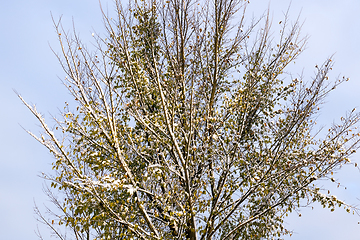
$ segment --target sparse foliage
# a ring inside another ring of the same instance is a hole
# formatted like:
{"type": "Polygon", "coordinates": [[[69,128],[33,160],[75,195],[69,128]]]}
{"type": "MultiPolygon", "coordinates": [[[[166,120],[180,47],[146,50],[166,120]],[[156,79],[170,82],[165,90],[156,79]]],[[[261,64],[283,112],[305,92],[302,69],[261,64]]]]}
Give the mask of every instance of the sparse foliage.
{"type": "Polygon", "coordinates": [[[147,0],[133,2],[125,7],[116,0],[116,19],[104,15],[107,38],[95,37],[97,51],[89,52],[76,35],[71,36],[64,31],[59,23],[55,24],[62,52],[58,57],[67,76],[64,83],[78,105],[64,107],[63,117],[52,130],[35,108],[24,102],[39,120],[45,133],[39,137],[32,135],[54,155],[54,175],[43,175],[64,195],[54,196],[49,188],[47,193],[60,211],[48,220],[38,211],[39,216],[57,233],[60,239],[67,238],[52,226],[63,223],[70,228],[74,239],[189,239],[193,240],[228,239],[266,239],[277,238],[290,233],[283,225],[283,221],[289,212],[300,209],[301,205],[317,201],[328,207],[344,206],[349,212],[353,208],[318,188],[316,179],[334,181],[331,174],[345,164],[351,164],[349,158],[359,146],[359,132],[356,128],[360,115],[353,110],[337,124],[319,134],[315,121],[320,106],[327,95],[346,78],[330,82],[327,75],[332,68],[331,58],[316,68],[315,76],[310,80],[292,76],[284,69],[299,56],[307,41],[299,36],[300,28],[298,21],[291,25],[285,15],[279,36],[271,37],[271,18],[267,15],[257,21],[248,22],[246,16],[247,1],[237,0],[196,1],[192,0],[147,0]]]}

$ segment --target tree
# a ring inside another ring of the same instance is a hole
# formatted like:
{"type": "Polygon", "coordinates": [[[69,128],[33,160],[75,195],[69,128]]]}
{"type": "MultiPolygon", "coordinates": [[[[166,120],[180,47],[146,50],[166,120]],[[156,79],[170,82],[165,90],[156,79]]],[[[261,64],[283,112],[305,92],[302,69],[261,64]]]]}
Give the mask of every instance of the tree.
{"type": "Polygon", "coordinates": [[[76,106],[65,105],[62,117],[54,128],[49,127],[40,113],[19,96],[41,123],[45,133],[38,137],[30,133],[54,155],[53,175],[43,174],[62,195],[56,196],[49,187],[46,192],[60,212],[48,219],[36,209],[40,219],[50,226],[61,240],[67,238],[56,229],[55,224],[64,224],[70,229],[75,239],[188,239],[194,240],[225,239],[269,239],[291,233],[281,224],[288,213],[299,209],[302,205],[317,201],[333,210],[337,206],[344,206],[347,211],[358,210],[328,194],[316,184],[319,179],[336,181],[330,176],[344,164],[352,164],[348,158],[359,148],[359,132],[356,127],[360,115],[354,109],[324,133],[316,125],[315,119],[326,96],[347,78],[329,82],[328,74],[333,64],[331,58],[317,68],[313,80],[306,81],[300,76],[294,78],[284,70],[304,49],[307,38],[301,38],[299,22],[290,25],[286,14],[280,25],[282,30],[276,41],[271,36],[271,21],[268,14],[256,21],[245,22],[247,1],[231,0],[198,1],[192,0],[150,0],[136,1],[125,7],[116,0],[116,19],[103,15],[108,37],[95,36],[97,49],[94,53],[86,49],[76,34],[71,36],[63,30],[59,22],[55,23],[62,52],[58,57],[67,76],[64,84],[75,99],[76,106]]]}

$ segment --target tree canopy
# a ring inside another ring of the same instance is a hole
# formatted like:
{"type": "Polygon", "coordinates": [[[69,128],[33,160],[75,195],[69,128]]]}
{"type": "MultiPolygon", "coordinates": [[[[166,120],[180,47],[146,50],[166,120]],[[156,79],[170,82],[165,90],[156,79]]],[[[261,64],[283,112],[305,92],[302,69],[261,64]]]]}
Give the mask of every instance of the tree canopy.
{"type": "Polygon", "coordinates": [[[359,147],[358,113],[353,109],[337,123],[322,131],[315,123],[320,107],[327,95],[347,78],[328,80],[333,64],[330,58],[316,68],[315,76],[310,79],[286,71],[287,66],[294,61],[304,49],[307,39],[301,37],[299,21],[291,24],[286,14],[280,24],[280,35],[274,36],[271,30],[271,18],[268,14],[256,20],[247,18],[246,9],[248,2],[240,0],[152,0],[134,1],[126,5],[116,0],[116,17],[104,16],[106,36],[94,35],[97,51],[89,51],[75,33],[71,34],[63,30],[60,22],[55,22],[62,53],[58,57],[66,75],[64,83],[74,98],[75,105],[67,104],[55,127],[49,127],[40,113],[20,97],[40,122],[45,132],[40,136],[32,135],[54,155],[53,174],[43,174],[52,184],[47,193],[58,210],[47,218],[36,209],[40,219],[53,229],[59,239],[182,239],[199,240],[222,239],[273,239],[291,233],[282,224],[288,213],[316,201],[332,210],[337,206],[342,206],[348,211],[357,210],[319,188],[316,181],[320,179],[334,181],[332,174],[345,164],[352,164],[349,158],[359,147]],[[56,229],[57,224],[64,224],[71,230],[68,236],[56,229]],[[62,193],[56,197],[55,189],[62,193]]]}

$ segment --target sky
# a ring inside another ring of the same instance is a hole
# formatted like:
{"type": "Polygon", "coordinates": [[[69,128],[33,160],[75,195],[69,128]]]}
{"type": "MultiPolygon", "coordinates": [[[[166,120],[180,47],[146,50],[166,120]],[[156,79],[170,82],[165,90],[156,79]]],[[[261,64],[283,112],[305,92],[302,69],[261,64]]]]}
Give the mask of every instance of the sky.
{"type": "MultiPolygon", "coordinates": [[[[78,33],[85,43],[90,43],[92,32],[104,33],[98,0],[14,0],[8,1],[0,0],[0,107],[1,111],[0,128],[0,238],[6,240],[37,240],[34,230],[38,226],[33,212],[34,202],[41,207],[45,204],[50,205],[42,190],[43,180],[37,176],[42,172],[50,172],[53,159],[44,147],[29,136],[24,129],[39,133],[40,129],[36,120],[16,96],[14,90],[20,93],[29,103],[36,104],[37,108],[48,119],[59,113],[70,96],[60,82],[65,76],[50,46],[56,53],[60,50],[50,14],[57,20],[61,15],[64,28],[71,30],[74,22],[78,33]]],[[[281,20],[290,3],[290,20],[294,22],[300,14],[300,20],[303,24],[302,33],[309,36],[307,48],[291,68],[294,73],[304,72],[306,78],[311,79],[316,64],[320,64],[333,54],[335,63],[334,70],[330,76],[334,79],[339,76],[347,76],[351,80],[339,87],[327,100],[319,117],[318,123],[326,126],[336,121],[349,110],[360,106],[360,97],[358,93],[360,85],[360,14],[360,0],[304,0],[300,1],[280,0],[252,0],[248,10],[256,17],[264,13],[269,6],[274,25],[281,20]]],[[[315,204],[314,209],[308,208],[301,211],[301,218],[296,212],[285,219],[287,228],[294,230],[293,236],[285,238],[288,240],[316,239],[339,240],[337,239],[360,240],[360,217],[346,213],[341,207],[332,212],[315,204]]],[[[320,182],[319,184],[328,186],[333,194],[351,204],[360,204],[360,172],[353,167],[344,167],[336,176],[347,189],[320,182]]],[[[102,0],[103,6],[111,12],[114,8],[111,0],[102,0]]],[[[48,240],[49,232],[46,228],[39,226],[48,240]]],[[[360,156],[358,155],[351,160],[360,164],[360,156]]]]}

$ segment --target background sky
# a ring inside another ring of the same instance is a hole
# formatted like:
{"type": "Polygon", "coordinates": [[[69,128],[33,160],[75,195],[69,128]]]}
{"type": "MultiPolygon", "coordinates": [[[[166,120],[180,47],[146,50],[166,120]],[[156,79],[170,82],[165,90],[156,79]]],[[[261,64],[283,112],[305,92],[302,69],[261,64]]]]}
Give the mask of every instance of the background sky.
{"type": "MultiPolygon", "coordinates": [[[[36,120],[16,96],[13,89],[19,92],[28,102],[36,104],[39,111],[49,118],[51,114],[56,115],[70,96],[60,82],[65,76],[49,46],[50,44],[56,53],[60,51],[50,13],[57,19],[62,15],[64,28],[71,30],[73,17],[78,32],[85,43],[91,41],[91,32],[104,33],[98,0],[14,0],[8,1],[0,0],[0,9],[0,150],[0,238],[6,240],[37,240],[34,231],[37,225],[33,212],[34,200],[41,207],[44,203],[50,205],[42,191],[43,180],[36,176],[41,172],[50,172],[53,158],[46,149],[29,136],[21,127],[38,133],[40,129],[36,120]]],[[[301,11],[300,20],[304,22],[302,33],[310,36],[307,49],[291,68],[293,73],[300,73],[304,71],[306,78],[311,79],[315,65],[324,62],[326,58],[335,53],[335,66],[331,77],[344,76],[350,77],[350,81],[342,85],[328,98],[318,122],[322,125],[330,124],[355,107],[360,107],[360,46],[360,0],[302,0],[291,2],[290,19],[294,22],[301,11]]],[[[287,240],[316,239],[339,240],[337,239],[360,240],[360,216],[348,214],[341,207],[332,212],[316,204],[313,209],[303,209],[301,218],[295,213],[286,218],[286,226],[296,232],[287,240]]],[[[353,167],[345,167],[336,176],[347,189],[327,184],[335,195],[351,204],[360,204],[360,172],[353,167]]],[[[260,16],[269,6],[275,25],[281,20],[291,1],[287,0],[252,0],[248,10],[256,16],[260,16]]],[[[103,0],[103,6],[113,12],[113,3],[109,0],[103,0]]],[[[355,156],[351,161],[360,163],[359,156],[355,156]]],[[[41,228],[47,238],[49,232],[46,228],[41,228]]]]}

